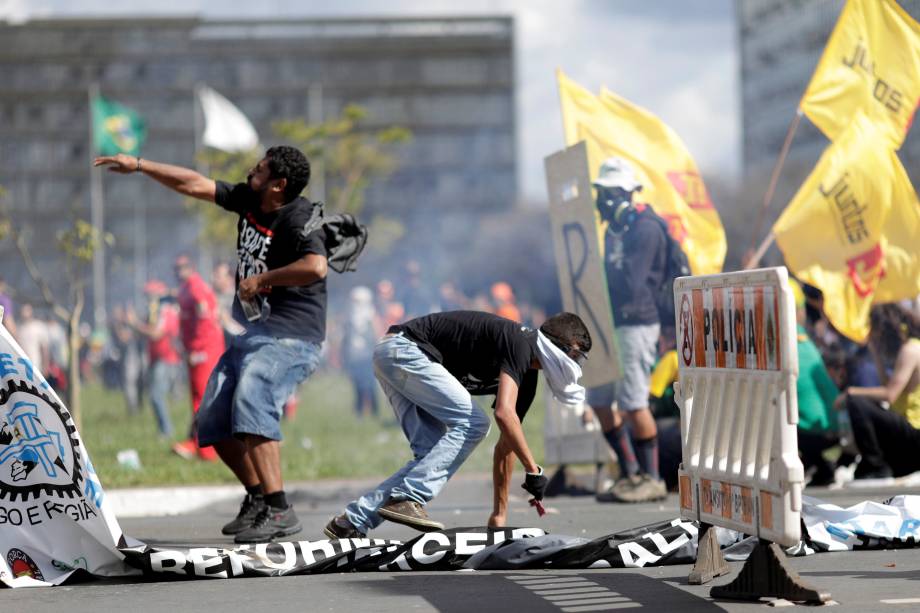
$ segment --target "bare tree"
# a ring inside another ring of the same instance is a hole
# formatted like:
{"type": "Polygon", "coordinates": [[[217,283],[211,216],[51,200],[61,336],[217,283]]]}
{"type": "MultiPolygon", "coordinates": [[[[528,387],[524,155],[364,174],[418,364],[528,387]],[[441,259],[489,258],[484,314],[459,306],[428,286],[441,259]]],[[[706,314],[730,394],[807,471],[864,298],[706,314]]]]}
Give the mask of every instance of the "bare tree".
{"type": "Polygon", "coordinates": [[[114,243],[113,235],[103,233],[83,219],[76,219],[56,236],[56,244],[63,258],[63,270],[67,285],[66,290],[55,292],[34,261],[29,246],[30,227],[14,221],[11,209],[5,199],[3,191],[0,187],[0,240],[11,239],[30,277],[39,289],[42,300],[57,318],[66,324],[67,328],[69,362],[67,404],[77,426],[81,427],[81,386],[79,366],[80,335],[79,328],[84,307],[87,270],[92,261],[94,252],[104,242],[109,245],[114,243]]]}

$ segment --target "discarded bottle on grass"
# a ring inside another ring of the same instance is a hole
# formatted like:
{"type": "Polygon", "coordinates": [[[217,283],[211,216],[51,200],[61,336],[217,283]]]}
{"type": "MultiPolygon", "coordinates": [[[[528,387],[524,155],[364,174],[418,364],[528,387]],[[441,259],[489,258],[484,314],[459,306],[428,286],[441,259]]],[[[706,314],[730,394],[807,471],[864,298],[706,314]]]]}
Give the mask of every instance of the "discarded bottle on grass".
{"type": "Polygon", "coordinates": [[[125,449],[117,452],[116,458],[119,466],[127,470],[136,471],[142,469],[138,452],[134,449],[125,449]]]}

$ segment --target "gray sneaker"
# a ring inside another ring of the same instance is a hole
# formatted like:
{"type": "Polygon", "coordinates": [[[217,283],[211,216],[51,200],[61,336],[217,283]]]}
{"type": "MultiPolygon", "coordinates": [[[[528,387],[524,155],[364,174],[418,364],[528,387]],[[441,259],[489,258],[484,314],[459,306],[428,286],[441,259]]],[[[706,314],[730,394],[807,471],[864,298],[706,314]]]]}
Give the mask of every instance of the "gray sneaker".
{"type": "Polygon", "coordinates": [[[595,497],[598,502],[628,502],[620,496],[625,492],[631,492],[642,483],[642,477],[639,475],[625,476],[617,480],[611,488],[605,492],[599,493],[595,497]]]}
{"type": "Polygon", "coordinates": [[[238,514],[235,519],[223,526],[222,533],[226,535],[235,535],[249,528],[257,515],[266,505],[261,495],[251,495],[247,494],[244,499],[240,507],[238,514]]]}
{"type": "Polygon", "coordinates": [[[270,542],[277,538],[291,535],[301,531],[302,526],[294,511],[293,506],[285,508],[279,508],[264,506],[254,519],[251,526],[235,535],[234,541],[239,544],[248,543],[261,543],[270,542]]]}
{"type": "Polygon", "coordinates": [[[380,516],[390,521],[411,527],[424,532],[439,531],[444,529],[444,524],[430,519],[425,511],[424,506],[417,502],[409,500],[396,500],[391,498],[382,506],[377,510],[380,516]]]}
{"type": "Polygon", "coordinates": [[[658,501],[666,498],[667,494],[666,484],[662,480],[653,478],[643,474],[636,481],[632,480],[616,493],[623,502],[637,503],[658,501]]]}

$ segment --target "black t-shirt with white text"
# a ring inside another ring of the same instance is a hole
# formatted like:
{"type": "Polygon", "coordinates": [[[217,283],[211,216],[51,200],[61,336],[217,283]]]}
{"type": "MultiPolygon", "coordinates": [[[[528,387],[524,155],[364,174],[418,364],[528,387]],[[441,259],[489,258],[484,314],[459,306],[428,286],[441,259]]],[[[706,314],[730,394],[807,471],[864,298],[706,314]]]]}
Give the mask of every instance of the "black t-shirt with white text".
{"type": "MultiPolygon", "coordinates": [[[[241,280],[263,272],[283,267],[309,254],[326,256],[325,233],[322,227],[305,236],[303,231],[312,214],[314,204],[302,197],[297,197],[276,211],[266,214],[261,211],[259,197],[244,183],[233,185],[217,180],[215,200],[220,207],[239,215],[237,248],[238,264],[236,279],[237,289],[241,280]]],[[[305,286],[272,287],[264,296],[269,303],[269,315],[257,325],[274,336],[293,337],[320,343],[325,337],[327,294],[325,277],[305,286]]],[[[235,297],[233,305],[233,317],[243,325],[250,326],[243,313],[239,298],[235,297]]]]}
{"type": "Polygon", "coordinates": [[[516,411],[522,420],[536,393],[537,370],[531,367],[536,354],[536,332],[518,323],[489,313],[470,311],[453,311],[427,315],[390,328],[389,332],[401,332],[418,346],[430,359],[441,364],[473,395],[488,395],[497,393],[500,372],[508,374],[519,386],[516,411]]]}

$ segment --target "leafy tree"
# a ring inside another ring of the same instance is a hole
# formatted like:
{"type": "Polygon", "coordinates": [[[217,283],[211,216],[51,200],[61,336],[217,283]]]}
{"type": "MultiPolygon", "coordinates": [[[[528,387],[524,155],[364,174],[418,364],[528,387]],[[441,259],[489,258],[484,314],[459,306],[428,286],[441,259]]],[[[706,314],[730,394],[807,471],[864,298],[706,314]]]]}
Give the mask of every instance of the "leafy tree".
{"type": "MultiPolygon", "coordinates": [[[[315,185],[320,172],[326,188],[326,208],[331,213],[360,213],[364,207],[366,190],[373,180],[386,177],[394,171],[398,164],[397,153],[399,146],[411,140],[411,132],[405,128],[393,126],[378,130],[367,130],[363,123],[367,118],[367,111],[361,106],[352,104],[345,107],[339,116],[317,124],[311,124],[302,119],[285,120],[273,123],[272,132],[278,139],[301,149],[311,161],[313,176],[310,183],[315,185]]],[[[202,161],[209,166],[212,176],[232,182],[243,181],[249,170],[264,153],[260,150],[243,153],[229,153],[209,149],[202,155],[202,161]]],[[[234,236],[236,220],[213,207],[200,208],[203,218],[202,241],[210,247],[225,251],[229,245],[227,238],[234,236]]],[[[372,223],[372,236],[376,225],[380,227],[378,247],[384,250],[401,237],[404,231],[400,222],[379,215],[372,223]]]]}
{"type": "Polygon", "coordinates": [[[67,327],[69,364],[67,403],[78,429],[81,424],[81,384],[79,368],[79,358],[80,340],[79,327],[85,303],[85,291],[88,266],[92,263],[94,251],[104,244],[111,245],[115,242],[112,234],[101,232],[90,223],[82,219],[76,218],[56,236],[56,246],[63,256],[63,271],[67,282],[66,297],[54,292],[47,280],[35,263],[29,247],[29,237],[33,234],[30,227],[15,223],[9,205],[3,198],[4,192],[0,187],[0,240],[11,239],[29,275],[40,291],[42,300],[67,327]]]}

